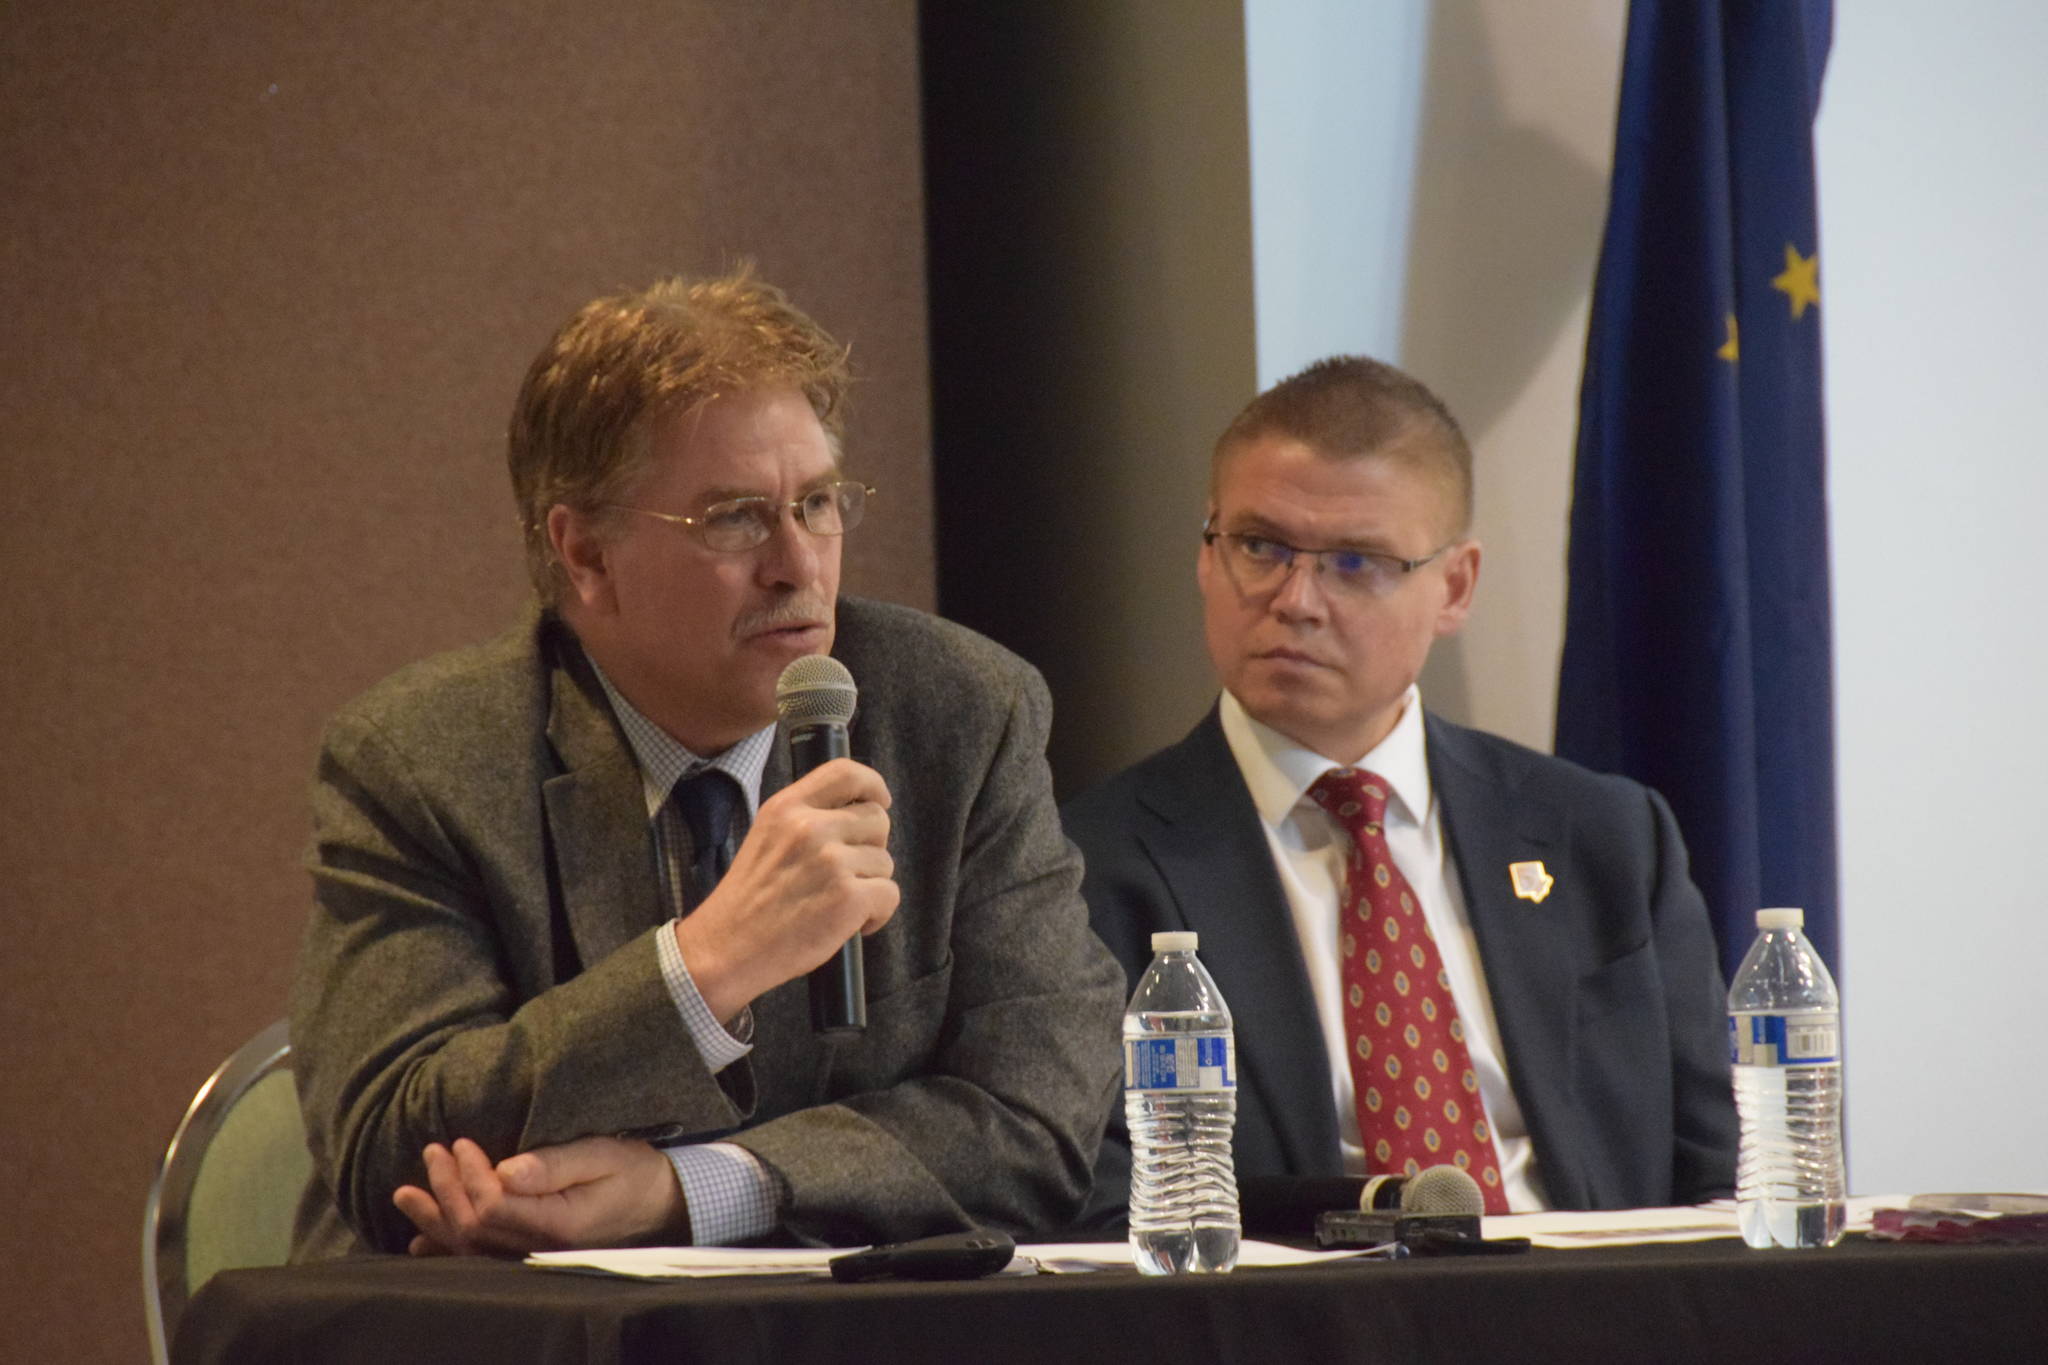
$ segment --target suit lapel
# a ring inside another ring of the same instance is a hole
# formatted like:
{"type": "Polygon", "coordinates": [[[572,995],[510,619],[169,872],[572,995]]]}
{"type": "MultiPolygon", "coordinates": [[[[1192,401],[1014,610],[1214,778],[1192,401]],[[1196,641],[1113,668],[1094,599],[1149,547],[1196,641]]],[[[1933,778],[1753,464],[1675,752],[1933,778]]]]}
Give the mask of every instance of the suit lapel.
{"type": "Polygon", "coordinates": [[[1556,884],[1541,903],[1517,897],[1509,869],[1515,862],[1542,861],[1552,876],[1569,876],[1569,837],[1560,813],[1545,803],[1518,798],[1516,777],[1470,731],[1427,716],[1429,765],[1441,805],[1442,820],[1478,945],[1515,1095],[1529,1129],[1549,1198],[1554,1207],[1582,1207],[1587,1185],[1571,1135],[1573,1057],[1580,1042],[1573,1036],[1579,970],[1566,907],[1577,888],[1556,884]]]}
{"type": "Polygon", "coordinates": [[[1200,955],[1234,1013],[1240,1086],[1253,1091],[1273,1119],[1286,1170],[1303,1175],[1338,1174],[1338,1139],[1328,1060],[1293,923],[1256,810],[1213,711],[1171,754],[1175,761],[1157,766],[1139,797],[1158,820],[1142,827],[1138,840],[1159,870],[1188,927],[1200,935],[1200,955]]]}
{"type": "Polygon", "coordinates": [[[639,769],[605,701],[599,684],[576,648],[560,647],[550,670],[548,737],[565,770],[542,783],[550,848],[556,865],[562,906],[582,966],[589,967],[666,918],[657,890],[651,834],[639,769]]]}

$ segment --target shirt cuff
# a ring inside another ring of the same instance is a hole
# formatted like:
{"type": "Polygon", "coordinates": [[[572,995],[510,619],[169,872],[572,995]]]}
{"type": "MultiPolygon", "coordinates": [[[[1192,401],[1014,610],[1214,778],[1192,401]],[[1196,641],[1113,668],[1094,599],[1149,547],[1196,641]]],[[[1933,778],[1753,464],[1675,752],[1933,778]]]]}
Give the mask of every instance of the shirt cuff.
{"type": "Polygon", "coordinates": [[[732,1245],[764,1236],[773,1231],[780,1221],[781,1181],[755,1154],[731,1142],[664,1148],[680,1184],[689,1213],[692,1244],[702,1246],[732,1245]]]}
{"type": "Polygon", "coordinates": [[[723,1027],[703,999],[683,960],[670,922],[657,935],[657,949],[662,977],[686,1029],[710,1072],[715,1075],[750,1053],[753,1024],[750,1007],[742,1011],[733,1033],[723,1027]]]}

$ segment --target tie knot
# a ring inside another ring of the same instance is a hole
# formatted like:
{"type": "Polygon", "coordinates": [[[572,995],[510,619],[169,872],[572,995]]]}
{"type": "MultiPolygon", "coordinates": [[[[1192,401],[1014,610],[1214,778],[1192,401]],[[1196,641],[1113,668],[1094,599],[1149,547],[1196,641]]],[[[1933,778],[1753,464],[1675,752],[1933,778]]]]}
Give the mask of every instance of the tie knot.
{"type": "Polygon", "coordinates": [[[744,797],[736,780],[721,769],[701,768],[679,779],[670,797],[676,804],[690,833],[696,858],[717,857],[720,872],[724,866],[724,852],[730,840],[734,824],[744,805],[744,797]]]}
{"type": "Polygon", "coordinates": [[[1354,834],[1370,825],[1375,833],[1383,820],[1390,787],[1380,776],[1367,770],[1352,768],[1339,768],[1327,772],[1312,785],[1308,794],[1341,825],[1354,834]]]}

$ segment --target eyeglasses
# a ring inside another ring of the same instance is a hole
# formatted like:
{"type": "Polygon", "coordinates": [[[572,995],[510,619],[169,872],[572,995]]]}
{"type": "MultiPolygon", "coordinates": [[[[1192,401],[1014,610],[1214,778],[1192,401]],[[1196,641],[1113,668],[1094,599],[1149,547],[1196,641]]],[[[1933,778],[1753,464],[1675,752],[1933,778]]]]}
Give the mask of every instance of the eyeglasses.
{"type": "Polygon", "coordinates": [[[709,549],[722,553],[746,552],[768,541],[779,527],[784,509],[793,511],[807,530],[818,536],[839,536],[861,523],[867,499],[877,494],[876,488],[852,479],[822,484],[785,503],[763,496],[746,496],[713,504],[694,517],[619,504],[605,504],[617,510],[633,512],[687,528],[709,549]]]}
{"type": "Polygon", "coordinates": [[[1280,589],[1299,558],[1311,559],[1325,584],[1343,594],[1360,597],[1381,597],[1393,592],[1410,574],[1440,557],[1451,547],[1449,543],[1420,558],[1406,559],[1383,553],[1345,548],[1309,550],[1257,534],[1218,532],[1205,523],[1202,540],[1219,551],[1224,567],[1239,590],[1247,594],[1262,594],[1280,589]]]}

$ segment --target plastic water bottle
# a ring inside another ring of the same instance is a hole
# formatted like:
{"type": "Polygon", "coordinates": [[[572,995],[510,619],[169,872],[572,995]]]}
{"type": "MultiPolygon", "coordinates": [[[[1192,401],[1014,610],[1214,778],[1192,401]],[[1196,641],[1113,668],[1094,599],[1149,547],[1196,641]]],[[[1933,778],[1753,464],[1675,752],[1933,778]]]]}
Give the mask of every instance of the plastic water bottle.
{"type": "Polygon", "coordinates": [[[1743,1239],[1752,1247],[1827,1247],[1841,1240],[1845,1223],[1845,1175],[1840,1123],[1842,1094],[1838,993],[1826,966],[1802,933],[1803,910],[1775,907],[1757,911],[1758,936],[1737,972],[1728,996],[1735,1096],[1740,1122],[1737,1201],[1743,1239]]]}
{"type": "Polygon", "coordinates": [[[1145,1274],[1225,1273],[1237,1264],[1240,1234],[1239,1206],[1232,1157],[1236,1075],[1231,1016],[1212,978],[1196,957],[1199,936],[1189,931],[1153,934],[1154,960],[1135,990],[1123,1020],[1126,1071],[1125,1110],[1134,1155],[1129,1204],[1130,1242],[1136,1267],[1145,1274]]]}

